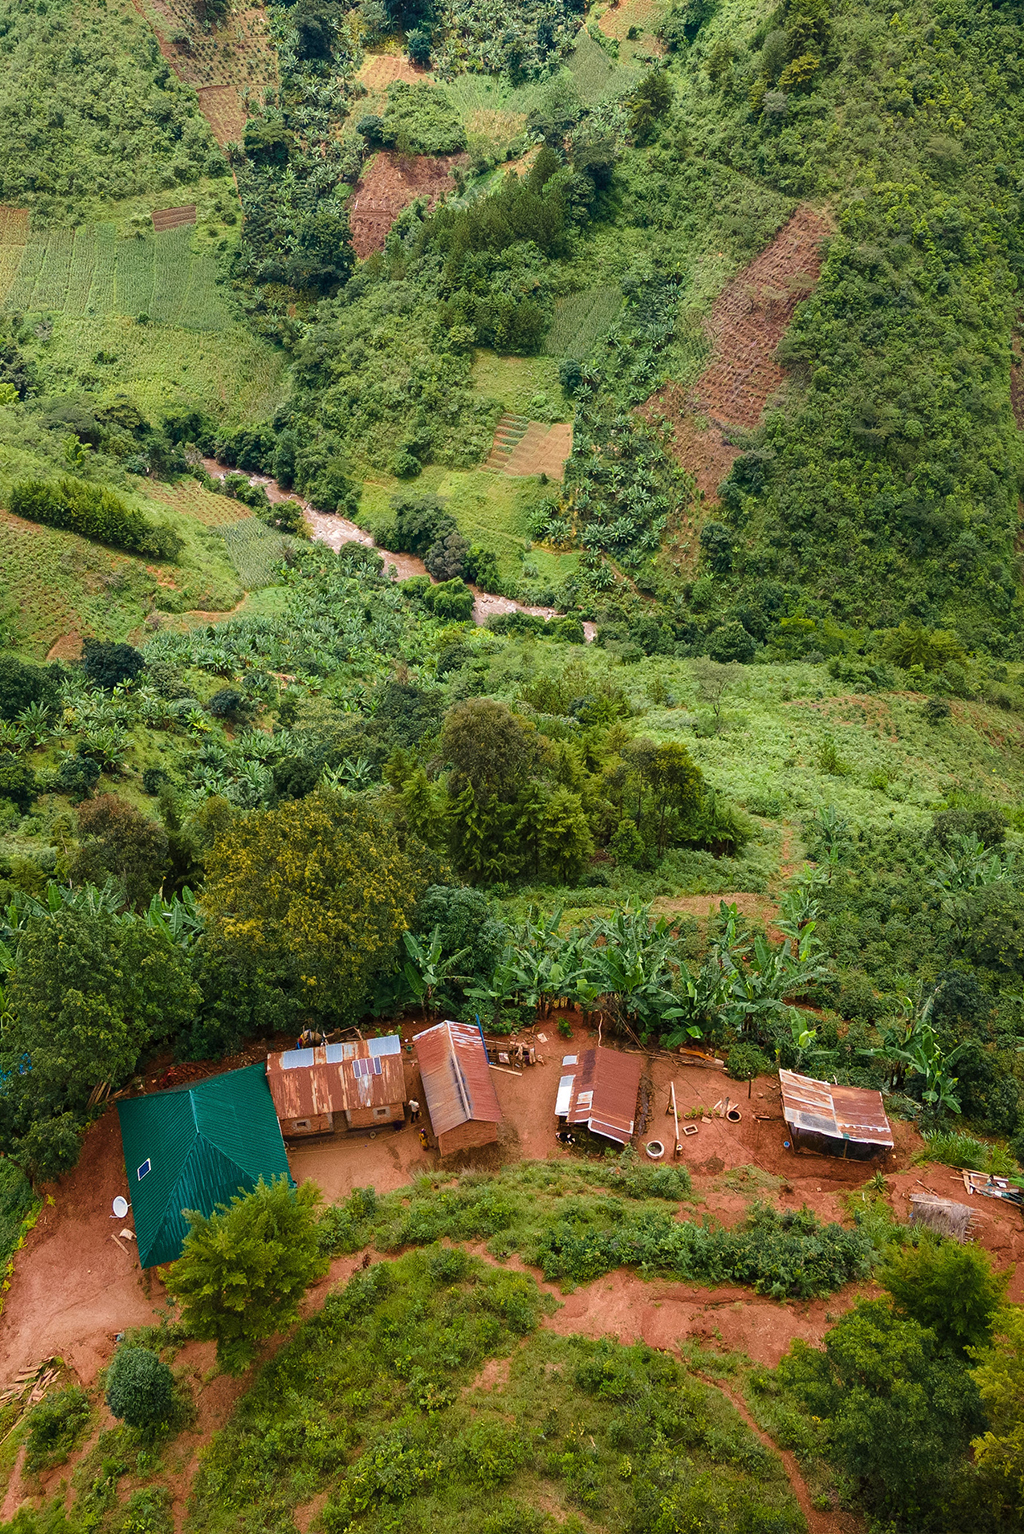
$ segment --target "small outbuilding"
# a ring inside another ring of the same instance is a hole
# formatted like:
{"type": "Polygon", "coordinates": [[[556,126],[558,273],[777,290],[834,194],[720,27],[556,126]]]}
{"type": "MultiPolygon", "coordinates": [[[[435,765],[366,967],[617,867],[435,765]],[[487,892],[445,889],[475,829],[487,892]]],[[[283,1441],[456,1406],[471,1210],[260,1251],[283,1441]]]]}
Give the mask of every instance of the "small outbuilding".
{"type": "Polygon", "coordinates": [[[290,1050],[268,1056],[266,1071],[268,1084],[283,1135],[290,1138],[353,1129],[373,1128],[390,1123],[404,1123],[405,1081],[400,1038],[394,1034],[383,1037],[290,1050]]]}
{"type": "Polygon", "coordinates": [[[286,1152],[262,1064],[213,1076],[194,1084],[121,1101],[117,1103],[129,1193],[142,1268],[175,1261],[181,1254],[188,1227],[185,1210],[195,1210],[207,1217],[240,1192],[251,1192],[261,1177],[268,1182],[279,1176],[290,1177],[286,1152]]]}
{"type": "Polygon", "coordinates": [[[836,1154],[855,1159],[867,1159],[893,1148],[894,1141],[880,1091],[827,1083],[784,1070],[779,1070],[784,1117],[791,1130],[794,1150],[806,1149],[818,1154],[836,1154]]]}
{"type": "Polygon", "coordinates": [[[584,1125],[592,1132],[623,1146],[629,1143],[634,1131],[642,1067],[641,1058],[603,1046],[597,1046],[562,1058],[563,1073],[560,1079],[555,1108],[556,1117],[566,1126],[584,1125]]]}
{"type": "Polygon", "coordinates": [[[441,1155],[496,1142],[501,1115],[492,1079],[482,1032],[476,1025],[445,1021],[413,1036],[430,1120],[441,1155]]]}

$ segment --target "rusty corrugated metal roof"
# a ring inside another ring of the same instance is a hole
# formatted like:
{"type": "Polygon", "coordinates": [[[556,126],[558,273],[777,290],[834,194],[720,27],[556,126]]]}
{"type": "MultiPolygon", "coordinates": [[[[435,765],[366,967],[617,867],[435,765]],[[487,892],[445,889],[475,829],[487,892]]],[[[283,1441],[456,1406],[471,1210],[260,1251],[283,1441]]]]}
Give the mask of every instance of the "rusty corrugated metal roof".
{"type": "Polygon", "coordinates": [[[894,1144],[891,1130],[884,1108],[881,1093],[876,1090],[834,1085],[780,1069],[779,1076],[782,1091],[784,1118],[794,1129],[858,1143],[882,1145],[891,1148],[894,1144]]]}
{"type": "Polygon", "coordinates": [[[445,1021],[414,1036],[414,1040],[431,1124],[437,1136],[469,1121],[500,1122],[501,1117],[481,1031],[478,1026],[445,1021]]]}
{"type": "Polygon", "coordinates": [[[633,1133],[642,1066],[639,1058],[600,1045],[580,1053],[575,1064],[566,1122],[570,1124],[585,1124],[594,1132],[625,1146],[633,1133]]]}
{"type": "Polygon", "coordinates": [[[327,1113],[356,1110],[401,1103],[405,1098],[405,1085],[400,1040],[396,1034],[380,1038],[294,1050],[267,1056],[267,1079],[278,1117],[282,1120],[300,1119],[327,1113]]]}

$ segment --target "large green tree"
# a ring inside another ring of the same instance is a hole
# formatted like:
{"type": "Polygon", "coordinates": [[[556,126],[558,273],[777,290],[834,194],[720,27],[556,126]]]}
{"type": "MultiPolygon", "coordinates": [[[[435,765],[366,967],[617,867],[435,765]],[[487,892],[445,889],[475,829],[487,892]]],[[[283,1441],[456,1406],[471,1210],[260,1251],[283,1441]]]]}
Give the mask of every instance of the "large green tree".
{"type": "Polygon", "coordinates": [[[240,1373],[255,1359],[258,1345],[297,1320],[299,1304],[309,1285],[326,1273],[329,1261],[318,1253],[316,1210],[321,1192],[308,1181],[293,1191],[284,1177],[267,1184],[261,1178],[253,1192],[237,1196],[208,1218],[189,1210],[190,1227],[181,1257],[166,1273],[167,1290],[180,1304],[184,1326],[196,1338],[216,1341],[218,1362],[227,1372],[240,1373]]]}
{"type": "Polygon", "coordinates": [[[106,911],[66,908],[32,918],[21,934],[6,992],[11,1019],[4,1033],[0,1067],[9,1074],[10,1085],[1,1102],[8,1133],[26,1137],[25,1155],[38,1159],[39,1125],[71,1113],[83,1121],[93,1089],[108,1083],[116,1089],[127,1081],[147,1049],[175,1036],[193,1017],[201,996],[191,978],[187,956],[166,935],[138,920],[122,920],[106,911]]]}
{"type": "Polygon", "coordinates": [[[284,807],[239,818],[220,835],[207,857],[203,906],[216,941],[289,978],[310,1006],[330,1016],[350,1015],[361,1007],[374,974],[393,963],[400,934],[407,929],[423,882],[411,858],[401,851],[394,829],[372,806],[353,796],[321,791],[284,807]]]}

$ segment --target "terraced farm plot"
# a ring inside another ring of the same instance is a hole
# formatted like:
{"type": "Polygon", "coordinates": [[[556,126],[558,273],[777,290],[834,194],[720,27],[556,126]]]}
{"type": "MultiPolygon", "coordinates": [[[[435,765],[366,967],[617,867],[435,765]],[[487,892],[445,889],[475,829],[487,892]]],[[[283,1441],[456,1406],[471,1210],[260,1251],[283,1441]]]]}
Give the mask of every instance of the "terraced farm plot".
{"type": "Polygon", "coordinates": [[[771,394],[783,384],[786,375],[775,354],[798,302],[814,288],[822,263],[822,243],[832,230],[826,218],[808,205],[798,209],[769,245],[721,291],[704,326],[710,356],[708,364],[688,389],[672,381],[654,394],[642,409],[649,419],[663,419],[671,428],[673,454],[694,477],[705,498],[705,510],[714,503],[718,486],[738,454],[729,437],[728,426],[756,427],[771,394]]]}
{"type": "Polygon", "coordinates": [[[642,56],[661,55],[665,50],[655,34],[669,8],[665,0],[626,0],[617,4],[612,2],[596,23],[603,35],[618,42],[620,46],[620,60],[633,63],[638,54],[642,56]],[[630,39],[630,31],[639,35],[630,39]]]}
{"type": "Polygon", "coordinates": [[[574,358],[580,360],[587,355],[595,343],[610,327],[622,303],[622,292],[618,286],[596,286],[556,300],[554,318],[543,345],[543,352],[549,356],[574,358]]]}
{"type": "Polygon", "coordinates": [[[6,298],[20,267],[29,233],[29,211],[0,204],[0,304],[6,298]]]}
{"type": "Polygon", "coordinates": [[[256,100],[262,97],[265,88],[278,85],[278,61],[266,11],[260,5],[233,7],[223,25],[204,32],[196,24],[196,11],[189,0],[133,0],[136,9],[151,26],[164,56],[179,77],[197,89],[200,108],[220,146],[242,139],[246,118],[241,92],[248,89],[256,100]],[[176,36],[188,39],[182,42],[172,41],[176,36]]]}
{"type": "Polygon", "coordinates": [[[24,247],[4,304],[8,310],[62,312],[72,315],[145,315],[189,330],[221,331],[231,324],[231,317],[217,282],[218,269],[214,255],[192,249],[192,228],[184,223],[150,237],[118,239],[115,223],[106,222],[70,230],[55,230],[31,238],[24,247]]]}
{"type": "Polygon", "coordinates": [[[194,225],[196,221],[196,205],[194,203],[167,209],[153,209],[151,216],[152,225],[155,233],[159,233],[186,225],[194,225]]]}

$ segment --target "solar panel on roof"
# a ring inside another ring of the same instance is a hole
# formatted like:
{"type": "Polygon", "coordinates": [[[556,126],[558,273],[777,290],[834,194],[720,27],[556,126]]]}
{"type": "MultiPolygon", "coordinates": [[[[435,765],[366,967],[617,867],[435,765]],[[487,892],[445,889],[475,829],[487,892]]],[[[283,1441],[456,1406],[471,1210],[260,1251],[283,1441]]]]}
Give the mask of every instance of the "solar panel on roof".
{"type": "Polygon", "coordinates": [[[332,1043],[325,1046],[325,1060],[327,1064],[334,1064],[343,1062],[347,1058],[346,1051],[350,1047],[343,1044],[332,1043]]]}
{"type": "Polygon", "coordinates": [[[281,1069],[309,1068],[314,1064],[314,1051],[311,1047],[283,1052],[280,1058],[281,1069]]]}
{"type": "Polygon", "coordinates": [[[401,1042],[399,1035],[393,1034],[369,1040],[369,1052],[371,1056],[387,1056],[400,1054],[401,1042]]]}

